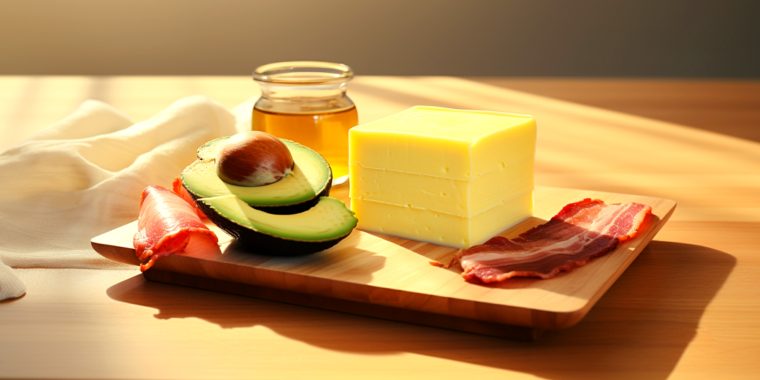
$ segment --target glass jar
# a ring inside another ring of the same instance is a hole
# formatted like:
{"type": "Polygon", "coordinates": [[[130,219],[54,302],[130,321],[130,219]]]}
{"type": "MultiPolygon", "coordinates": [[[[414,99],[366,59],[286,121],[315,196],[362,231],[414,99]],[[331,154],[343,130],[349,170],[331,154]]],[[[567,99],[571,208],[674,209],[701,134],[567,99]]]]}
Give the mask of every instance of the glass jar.
{"type": "Polygon", "coordinates": [[[252,129],[267,132],[279,137],[296,141],[312,148],[322,154],[330,164],[333,172],[334,184],[346,182],[348,171],[348,130],[358,124],[358,114],[354,103],[346,94],[348,82],[353,78],[353,72],[347,65],[335,63],[311,61],[294,61],[268,64],[258,67],[252,77],[261,86],[261,96],[254,105],[252,113],[252,129]]]}

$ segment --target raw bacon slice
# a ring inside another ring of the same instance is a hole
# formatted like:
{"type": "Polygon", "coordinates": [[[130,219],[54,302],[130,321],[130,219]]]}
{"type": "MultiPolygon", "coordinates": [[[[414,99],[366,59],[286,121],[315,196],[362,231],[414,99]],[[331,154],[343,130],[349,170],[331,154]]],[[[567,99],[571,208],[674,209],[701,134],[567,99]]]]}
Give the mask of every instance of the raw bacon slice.
{"type": "Polygon", "coordinates": [[[640,203],[606,204],[600,200],[587,199],[567,205],[549,221],[525,232],[512,240],[498,236],[491,239],[482,245],[474,246],[460,252],[457,259],[463,270],[462,276],[470,282],[494,283],[514,277],[528,277],[551,278],[563,271],[567,271],[585,264],[592,259],[603,255],[615,249],[621,242],[635,237],[651,214],[651,207],[640,203]]]}
{"type": "Polygon", "coordinates": [[[169,190],[159,186],[148,186],[143,191],[140,202],[140,210],[138,220],[138,231],[135,235],[133,241],[137,256],[141,263],[140,268],[142,272],[152,267],[156,260],[164,256],[179,253],[184,253],[196,256],[205,256],[217,254],[221,254],[217,237],[201,220],[194,209],[183,199],[169,190]]]}

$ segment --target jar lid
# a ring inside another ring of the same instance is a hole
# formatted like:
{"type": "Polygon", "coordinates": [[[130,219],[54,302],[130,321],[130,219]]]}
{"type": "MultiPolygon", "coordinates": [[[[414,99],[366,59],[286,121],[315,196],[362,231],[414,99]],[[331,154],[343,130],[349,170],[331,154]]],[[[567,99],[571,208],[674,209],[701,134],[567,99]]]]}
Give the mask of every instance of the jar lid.
{"type": "Polygon", "coordinates": [[[253,72],[253,79],[258,82],[285,84],[314,84],[344,82],[353,78],[353,72],[350,67],[344,64],[319,61],[288,61],[272,63],[260,66],[253,72]]]}

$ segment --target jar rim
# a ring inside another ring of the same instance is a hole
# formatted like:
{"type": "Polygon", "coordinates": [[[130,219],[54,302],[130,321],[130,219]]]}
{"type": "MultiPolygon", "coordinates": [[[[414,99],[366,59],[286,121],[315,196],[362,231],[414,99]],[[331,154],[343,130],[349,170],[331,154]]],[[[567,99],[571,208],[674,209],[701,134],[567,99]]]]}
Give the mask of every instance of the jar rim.
{"type": "Polygon", "coordinates": [[[349,66],[341,63],[337,63],[322,61],[287,61],[266,64],[256,68],[253,74],[253,80],[259,82],[283,84],[315,84],[344,82],[353,78],[353,71],[349,66]]]}

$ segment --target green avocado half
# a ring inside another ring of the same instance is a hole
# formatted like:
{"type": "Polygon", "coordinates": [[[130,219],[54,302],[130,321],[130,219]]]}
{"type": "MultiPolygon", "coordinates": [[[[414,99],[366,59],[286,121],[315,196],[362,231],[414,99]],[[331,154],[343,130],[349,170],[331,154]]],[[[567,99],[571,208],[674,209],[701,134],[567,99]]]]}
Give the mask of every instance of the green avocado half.
{"type": "Polygon", "coordinates": [[[357,224],[357,219],[342,201],[328,196],[332,180],[332,174],[328,163],[320,154],[300,144],[287,140],[281,139],[290,151],[295,163],[293,171],[278,181],[268,185],[253,187],[230,185],[219,178],[216,169],[216,158],[225,141],[226,137],[210,141],[199,148],[197,152],[198,159],[183,170],[181,180],[184,187],[192,196],[199,207],[211,221],[237,239],[241,246],[254,252],[275,255],[299,255],[317,252],[329,248],[348,236],[357,224]]]}
{"type": "Polygon", "coordinates": [[[348,236],[357,224],[357,219],[341,200],[329,197],[320,197],[315,206],[303,212],[292,214],[272,214],[251,207],[233,195],[197,199],[198,205],[215,224],[235,237],[242,246],[261,253],[280,255],[299,255],[313,253],[329,248],[348,236]]]}
{"type": "Polygon", "coordinates": [[[212,140],[197,149],[197,159],[183,170],[180,177],[183,185],[194,198],[207,198],[233,194],[249,205],[273,213],[289,214],[305,210],[316,204],[320,196],[328,196],[332,182],[332,173],[328,162],[317,152],[303,145],[289,140],[281,139],[290,151],[295,164],[291,173],[278,181],[268,185],[251,187],[232,185],[221,180],[218,175],[216,161],[219,153],[228,137],[223,137],[212,140]]]}

